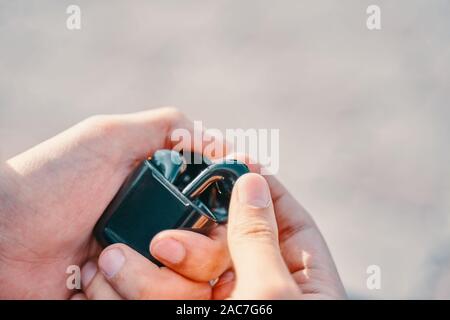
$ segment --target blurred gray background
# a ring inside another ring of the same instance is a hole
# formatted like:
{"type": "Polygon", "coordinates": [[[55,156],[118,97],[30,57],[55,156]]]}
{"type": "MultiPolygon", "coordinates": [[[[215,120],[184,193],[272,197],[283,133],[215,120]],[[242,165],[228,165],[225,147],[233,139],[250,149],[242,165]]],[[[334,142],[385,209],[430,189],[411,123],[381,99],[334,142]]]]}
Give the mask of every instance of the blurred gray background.
{"type": "Polygon", "coordinates": [[[260,1],[124,1],[0,0],[0,159],[4,160],[93,114],[126,112],[164,105],[176,105],[193,119],[203,120],[206,126],[216,128],[280,128],[281,168],[279,176],[316,219],[330,247],[345,285],[351,296],[358,298],[425,298],[450,297],[450,196],[449,147],[450,123],[450,0],[260,1]],[[366,7],[371,4],[379,4],[382,11],[382,31],[369,31],[366,27],[366,7]],[[80,5],[82,12],[82,30],[70,32],[66,27],[66,7],[71,4],[80,5]],[[380,265],[382,273],[382,290],[368,290],[366,286],[366,267],[372,264],[380,265]]]}

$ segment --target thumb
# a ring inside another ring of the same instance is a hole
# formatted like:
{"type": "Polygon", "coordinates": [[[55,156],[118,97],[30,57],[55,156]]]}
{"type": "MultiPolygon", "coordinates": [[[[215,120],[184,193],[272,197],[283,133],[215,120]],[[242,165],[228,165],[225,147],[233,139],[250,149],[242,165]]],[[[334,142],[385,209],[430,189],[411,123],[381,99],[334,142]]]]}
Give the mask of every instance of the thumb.
{"type": "Polygon", "coordinates": [[[282,257],[278,241],[278,229],[269,188],[265,179],[258,174],[250,173],[239,178],[233,190],[229,211],[228,234],[228,240],[230,252],[236,275],[236,286],[233,294],[234,298],[244,299],[267,298],[282,298],[283,295],[298,289],[294,282],[282,257]]]}

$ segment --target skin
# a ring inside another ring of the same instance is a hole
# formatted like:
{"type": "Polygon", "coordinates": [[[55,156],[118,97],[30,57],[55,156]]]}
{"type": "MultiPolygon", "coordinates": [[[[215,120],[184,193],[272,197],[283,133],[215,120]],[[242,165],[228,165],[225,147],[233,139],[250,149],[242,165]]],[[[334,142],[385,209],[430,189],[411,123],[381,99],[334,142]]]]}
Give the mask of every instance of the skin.
{"type": "Polygon", "coordinates": [[[304,209],[274,177],[263,177],[253,173],[245,175],[239,179],[234,189],[230,206],[230,212],[228,234],[228,242],[236,275],[235,284],[229,284],[231,298],[240,299],[346,299],[346,294],[330,253],[324,240],[319,230],[311,217],[304,209]],[[270,196],[266,205],[256,206],[243,200],[258,189],[262,194],[265,188],[270,196]]]}
{"type": "MultiPolygon", "coordinates": [[[[346,299],[346,294],[330,253],[320,231],[310,215],[305,210],[274,176],[263,177],[254,173],[243,175],[234,187],[230,205],[228,229],[225,234],[222,230],[222,226],[214,236],[217,245],[223,245],[224,249],[206,269],[198,262],[191,265],[199,271],[196,275],[195,269],[188,271],[185,264],[189,258],[183,262],[175,264],[165,261],[166,266],[179,273],[188,276],[211,276],[216,274],[227,266],[227,270],[212,289],[211,298],[219,299],[346,299]],[[256,207],[241,200],[256,190],[266,190],[269,195],[265,207],[256,207]]],[[[127,254],[123,267],[113,276],[108,276],[97,270],[93,281],[84,283],[86,295],[82,298],[101,299],[116,295],[117,298],[136,299],[145,299],[152,290],[154,281],[148,275],[149,262],[145,259],[139,259],[128,253],[126,247],[121,247],[127,254]]],[[[193,248],[196,238],[192,237],[192,232],[176,230],[163,231],[157,236],[158,240],[175,239],[189,248],[193,248]]],[[[246,161],[252,172],[259,172],[261,168],[244,157],[237,155],[231,157],[246,161]]],[[[208,256],[206,251],[202,259],[208,256]]]]}
{"type": "MultiPolygon", "coordinates": [[[[0,167],[0,298],[38,298],[61,299],[71,297],[75,292],[66,288],[66,268],[71,265],[82,265],[100,254],[101,250],[92,234],[94,225],[126,177],[140,161],[159,149],[172,147],[169,137],[173,129],[184,128],[193,131],[192,124],[174,108],[164,108],[134,114],[95,116],[80,123],[60,134],[9,160],[0,167]]],[[[210,297],[211,289],[208,283],[190,280],[168,269],[153,269],[153,279],[173,283],[169,291],[157,293],[163,298],[179,291],[178,298],[193,298],[191,292],[203,291],[202,297],[210,297]]],[[[221,253],[213,239],[203,236],[197,243],[201,250],[209,250],[211,259],[221,253]]]]}
{"type": "MultiPolygon", "coordinates": [[[[168,230],[161,233],[151,242],[149,250],[168,266],[160,269],[123,244],[115,244],[102,251],[91,234],[94,225],[126,177],[140,161],[159,149],[173,147],[168,138],[175,128],[186,128],[192,131],[192,124],[173,107],[126,115],[96,116],[82,122],[53,138],[7,161],[0,169],[0,298],[101,299],[168,299],[251,298],[255,299],[276,298],[344,298],[345,294],[331,256],[319,231],[310,216],[274,177],[266,177],[272,198],[269,207],[256,209],[242,204],[234,190],[230,210],[230,228],[218,227],[208,237],[187,231],[168,230]],[[66,270],[69,265],[83,265],[83,292],[76,293],[66,288],[66,270]],[[157,255],[157,246],[167,240],[175,241],[183,247],[182,258],[172,262],[157,255]],[[120,269],[112,275],[101,269],[109,250],[119,249],[125,259],[120,269]],[[208,281],[220,276],[218,283],[213,288],[208,281]],[[271,276],[259,269],[261,265],[268,266],[271,276]],[[241,220],[249,217],[261,220],[241,220]]],[[[243,188],[243,194],[253,189],[251,185],[243,188]]],[[[249,185],[244,178],[238,184],[249,185]]],[[[252,166],[252,171],[258,172],[257,166],[252,166]]]]}

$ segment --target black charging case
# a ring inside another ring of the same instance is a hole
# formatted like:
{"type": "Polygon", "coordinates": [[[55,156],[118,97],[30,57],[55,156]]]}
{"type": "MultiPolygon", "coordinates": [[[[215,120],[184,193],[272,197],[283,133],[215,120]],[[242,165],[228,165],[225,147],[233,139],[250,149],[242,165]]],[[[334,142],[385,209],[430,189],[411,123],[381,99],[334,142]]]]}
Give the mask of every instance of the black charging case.
{"type": "Polygon", "coordinates": [[[227,163],[219,164],[213,164],[207,160],[197,164],[187,164],[186,170],[171,183],[150,158],[141,162],[125,181],[95,226],[94,233],[100,244],[105,247],[114,243],[124,243],[154,262],[160,264],[157,260],[150,255],[149,245],[153,237],[161,231],[171,229],[184,229],[202,233],[206,233],[217,224],[226,223],[228,214],[228,208],[232,187],[239,176],[248,172],[248,167],[236,160],[227,160],[227,163]]]}

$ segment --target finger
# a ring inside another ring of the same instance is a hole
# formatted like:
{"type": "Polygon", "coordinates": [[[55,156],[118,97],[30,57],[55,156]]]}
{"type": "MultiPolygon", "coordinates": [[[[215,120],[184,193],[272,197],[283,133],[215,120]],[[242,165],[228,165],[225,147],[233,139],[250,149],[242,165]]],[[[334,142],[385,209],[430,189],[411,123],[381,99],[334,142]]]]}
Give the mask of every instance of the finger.
{"type": "MultiPolygon", "coordinates": [[[[313,219],[310,215],[274,175],[266,175],[265,178],[269,186],[280,236],[279,241],[282,244],[296,234],[301,233],[315,234],[314,240],[319,240],[319,244],[323,242],[318,228],[313,219]]],[[[251,172],[257,173],[261,172],[262,166],[246,155],[240,154],[230,154],[227,157],[239,160],[247,164],[251,172]]],[[[302,255],[294,255],[297,257],[302,255]]]]}
{"type": "Polygon", "coordinates": [[[87,300],[87,298],[85,294],[83,293],[78,293],[70,297],[70,300],[87,300]]]}
{"type": "Polygon", "coordinates": [[[217,283],[214,285],[213,290],[213,294],[212,299],[215,300],[223,300],[229,298],[235,286],[235,274],[233,270],[229,270],[223,274],[219,279],[217,283]]]}
{"type": "MultiPolygon", "coordinates": [[[[264,177],[268,183],[276,215],[280,233],[285,228],[289,228],[300,229],[304,227],[310,228],[311,227],[316,227],[312,218],[309,214],[298,202],[277,178],[275,175],[264,175],[264,177]]],[[[251,172],[261,174],[263,166],[253,159],[251,159],[248,155],[237,153],[232,154],[228,154],[227,158],[238,160],[245,163],[251,172]]]]}
{"type": "Polygon", "coordinates": [[[276,288],[283,288],[288,293],[291,289],[296,290],[288,270],[281,255],[278,240],[278,231],[269,188],[265,179],[259,175],[251,173],[239,178],[233,190],[229,213],[228,234],[229,248],[237,278],[236,291],[242,298],[242,293],[274,292],[279,293],[276,288]]]}
{"type": "Polygon", "coordinates": [[[105,278],[103,274],[99,271],[95,262],[91,260],[86,263],[82,268],[81,273],[81,277],[83,290],[88,300],[118,300],[123,299],[114,289],[105,278]]]}
{"type": "MultiPolygon", "coordinates": [[[[327,245],[318,227],[311,216],[295,198],[274,175],[265,175],[264,177],[269,185],[278,226],[279,240],[282,255],[291,273],[293,273],[299,283],[303,283],[314,278],[321,282],[325,279],[329,284],[334,283],[337,290],[336,296],[345,296],[345,291],[342,285],[337,269],[327,245]]],[[[260,173],[262,166],[252,159],[245,155],[241,154],[231,154],[226,157],[237,159],[247,164],[251,172],[260,173]]]]}
{"type": "Polygon", "coordinates": [[[208,131],[202,126],[201,122],[194,123],[178,110],[172,107],[166,107],[122,115],[118,115],[100,116],[100,120],[102,131],[107,134],[113,131],[118,139],[121,148],[136,159],[141,159],[153,154],[156,150],[164,148],[173,149],[178,151],[185,150],[199,153],[211,158],[220,158],[229,153],[232,147],[221,135],[216,134],[212,131],[208,131]]]}
{"type": "Polygon", "coordinates": [[[150,245],[150,250],[151,254],[166,266],[178,273],[188,278],[197,281],[206,282],[218,277],[231,266],[226,237],[226,226],[220,226],[213,229],[209,236],[186,230],[170,230],[164,231],[155,236],[150,245]]]}
{"type": "Polygon", "coordinates": [[[167,268],[160,268],[141,255],[124,244],[115,244],[106,248],[99,257],[99,266],[106,279],[119,294],[126,299],[209,299],[211,295],[211,286],[207,283],[195,282],[184,277],[167,268]]]}

